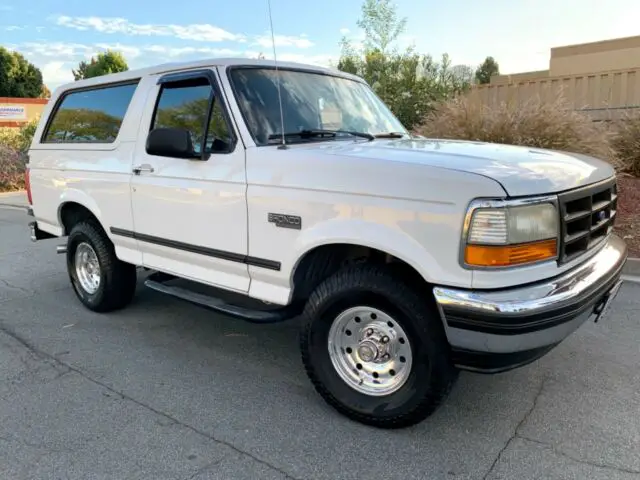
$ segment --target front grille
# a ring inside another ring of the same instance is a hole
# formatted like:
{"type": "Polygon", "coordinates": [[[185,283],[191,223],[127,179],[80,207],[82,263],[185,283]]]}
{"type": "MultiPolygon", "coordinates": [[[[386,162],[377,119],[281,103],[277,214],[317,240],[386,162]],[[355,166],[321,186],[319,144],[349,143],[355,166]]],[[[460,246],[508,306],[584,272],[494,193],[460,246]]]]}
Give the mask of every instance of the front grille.
{"type": "Polygon", "coordinates": [[[607,238],[613,227],[617,208],[617,187],[615,179],[564,193],[558,195],[561,221],[561,234],[558,264],[566,263],[576,258],[595,247],[607,238]]]}

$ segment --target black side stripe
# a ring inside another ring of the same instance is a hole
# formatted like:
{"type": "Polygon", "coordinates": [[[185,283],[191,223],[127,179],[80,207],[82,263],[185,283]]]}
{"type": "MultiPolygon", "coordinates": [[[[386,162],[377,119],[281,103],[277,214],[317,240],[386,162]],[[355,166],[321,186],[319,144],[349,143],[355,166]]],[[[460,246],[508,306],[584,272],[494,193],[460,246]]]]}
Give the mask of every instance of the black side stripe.
{"type": "Polygon", "coordinates": [[[166,247],[211,257],[219,258],[225,260],[278,271],[281,269],[281,263],[274,261],[246,255],[214,249],[185,243],[153,236],[113,227],[110,227],[110,232],[114,235],[135,239],[142,242],[150,243],[166,247]]]}

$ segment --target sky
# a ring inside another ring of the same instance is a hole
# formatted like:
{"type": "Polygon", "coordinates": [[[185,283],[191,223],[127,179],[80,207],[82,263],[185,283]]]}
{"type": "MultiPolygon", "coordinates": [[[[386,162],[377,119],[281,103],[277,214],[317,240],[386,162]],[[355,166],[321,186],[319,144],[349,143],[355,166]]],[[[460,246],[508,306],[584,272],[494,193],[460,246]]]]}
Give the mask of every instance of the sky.
{"type": "MultiPolygon", "coordinates": [[[[223,2],[212,0],[113,0],[98,2],[87,0],[66,0],[60,3],[49,0],[0,0],[0,45],[20,52],[42,70],[46,85],[51,89],[73,80],[71,71],[81,61],[109,48],[122,51],[132,69],[161,63],[222,56],[255,57],[261,53],[272,59],[272,49],[267,0],[234,0],[223,2]]],[[[488,54],[499,62],[501,73],[514,73],[548,68],[550,47],[636,35],[640,35],[640,2],[636,0],[490,0],[483,2],[468,0],[396,0],[399,16],[407,18],[406,30],[398,40],[398,46],[415,45],[419,51],[438,57],[447,52],[455,64],[479,65],[488,54]]],[[[361,4],[360,0],[324,0],[320,2],[285,0],[271,0],[277,59],[327,65],[336,61],[340,52],[339,41],[345,35],[357,44],[363,37],[357,26],[361,4]]]]}

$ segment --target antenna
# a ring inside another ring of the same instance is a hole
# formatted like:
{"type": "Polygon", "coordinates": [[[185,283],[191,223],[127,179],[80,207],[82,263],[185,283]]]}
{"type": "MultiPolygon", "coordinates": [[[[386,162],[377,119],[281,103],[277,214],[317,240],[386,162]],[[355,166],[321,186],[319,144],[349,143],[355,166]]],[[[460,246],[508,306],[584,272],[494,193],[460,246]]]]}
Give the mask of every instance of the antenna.
{"type": "Polygon", "coordinates": [[[275,38],[273,26],[272,14],[271,5],[271,0],[267,0],[270,26],[272,40],[272,44],[277,80],[278,99],[279,105],[282,139],[282,144],[277,148],[282,149],[287,149],[284,127],[284,118],[282,101],[281,92],[281,85],[279,72],[278,67],[276,51],[275,38]]]}

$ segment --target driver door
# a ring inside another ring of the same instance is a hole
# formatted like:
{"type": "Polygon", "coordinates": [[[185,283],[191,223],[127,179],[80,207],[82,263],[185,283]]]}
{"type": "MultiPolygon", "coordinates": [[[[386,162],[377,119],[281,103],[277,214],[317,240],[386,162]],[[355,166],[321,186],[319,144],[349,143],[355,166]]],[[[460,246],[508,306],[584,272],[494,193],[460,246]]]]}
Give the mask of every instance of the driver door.
{"type": "Polygon", "coordinates": [[[160,77],[149,95],[134,159],[131,187],[134,235],[140,244],[143,266],[200,282],[244,293],[248,292],[250,282],[246,260],[248,247],[245,166],[245,152],[234,130],[214,70],[203,70],[168,74],[160,77]],[[194,152],[193,159],[149,154],[146,148],[147,135],[154,128],[174,128],[186,130],[191,134],[194,152]]]}

